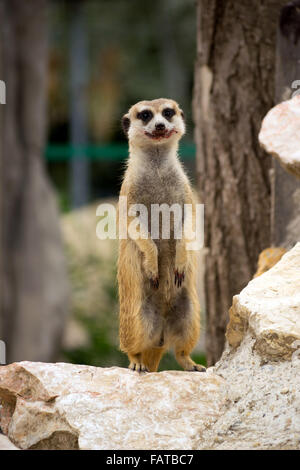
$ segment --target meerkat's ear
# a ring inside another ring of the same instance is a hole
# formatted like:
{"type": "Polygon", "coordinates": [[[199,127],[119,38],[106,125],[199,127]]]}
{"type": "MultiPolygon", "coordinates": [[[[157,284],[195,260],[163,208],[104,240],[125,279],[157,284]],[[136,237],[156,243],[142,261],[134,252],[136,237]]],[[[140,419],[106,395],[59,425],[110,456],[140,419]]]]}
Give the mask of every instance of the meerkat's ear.
{"type": "Polygon", "coordinates": [[[122,128],[124,133],[127,138],[128,136],[128,132],[130,125],[130,121],[129,116],[130,115],[126,114],[122,117],[122,128]]]}
{"type": "Polygon", "coordinates": [[[184,121],[185,116],[184,118],[184,112],[180,109],[179,110],[182,118],[184,121]]]}

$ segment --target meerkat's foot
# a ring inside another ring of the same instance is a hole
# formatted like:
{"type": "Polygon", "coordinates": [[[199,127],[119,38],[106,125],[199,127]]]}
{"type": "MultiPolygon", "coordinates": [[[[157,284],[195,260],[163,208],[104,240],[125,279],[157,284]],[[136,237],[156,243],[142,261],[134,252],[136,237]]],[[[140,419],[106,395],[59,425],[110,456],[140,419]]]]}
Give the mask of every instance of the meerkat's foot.
{"type": "Polygon", "coordinates": [[[199,364],[197,364],[191,359],[189,355],[185,355],[183,351],[175,353],[177,361],[185,371],[191,371],[206,372],[206,368],[203,366],[199,364]]]}
{"type": "Polygon", "coordinates": [[[175,285],[180,288],[185,278],[185,273],[184,271],[180,271],[177,269],[176,268],[174,272],[175,274],[175,285]]]}
{"type": "Polygon", "coordinates": [[[202,372],[206,372],[206,368],[203,366],[199,364],[194,363],[191,359],[190,361],[192,362],[186,364],[186,366],[184,368],[185,371],[189,371],[193,372],[195,371],[202,372]]]}
{"type": "Polygon", "coordinates": [[[148,372],[148,370],[144,363],[143,365],[141,354],[142,353],[137,353],[139,354],[128,354],[128,357],[130,361],[129,368],[130,369],[134,371],[141,372],[148,372]]]}
{"type": "Polygon", "coordinates": [[[199,364],[195,364],[193,367],[193,369],[187,369],[191,371],[206,372],[206,368],[203,366],[199,364]]]}
{"type": "Polygon", "coordinates": [[[139,372],[149,372],[149,371],[145,365],[141,363],[136,362],[130,362],[129,366],[128,366],[131,370],[139,372]]]}

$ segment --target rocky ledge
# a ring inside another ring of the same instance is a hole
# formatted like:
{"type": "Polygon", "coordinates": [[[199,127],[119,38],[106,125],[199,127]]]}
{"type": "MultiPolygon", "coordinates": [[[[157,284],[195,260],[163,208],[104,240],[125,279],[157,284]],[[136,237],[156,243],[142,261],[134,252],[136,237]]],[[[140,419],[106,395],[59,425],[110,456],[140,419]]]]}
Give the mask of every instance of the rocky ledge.
{"type": "Polygon", "coordinates": [[[270,110],[264,118],[259,135],[259,142],[264,149],[279,161],[283,168],[300,179],[300,95],[296,95],[292,99],[282,102],[270,110]]]}
{"type": "Polygon", "coordinates": [[[233,301],[227,333],[227,346],[220,361],[205,373],[169,371],[142,375],[122,368],[98,368],[81,365],[22,362],[0,367],[1,429],[18,448],[27,449],[300,449],[300,242],[269,271],[254,279],[233,301]]]}
{"type": "Polygon", "coordinates": [[[205,374],[174,371],[140,375],[127,369],[115,367],[109,368],[100,368],[60,363],[54,364],[22,362],[3,367],[0,371],[0,393],[3,407],[1,425],[2,429],[16,445],[23,449],[135,449],[194,448],[203,430],[214,422],[220,415],[225,401],[224,389],[225,380],[211,373],[205,374]]]}

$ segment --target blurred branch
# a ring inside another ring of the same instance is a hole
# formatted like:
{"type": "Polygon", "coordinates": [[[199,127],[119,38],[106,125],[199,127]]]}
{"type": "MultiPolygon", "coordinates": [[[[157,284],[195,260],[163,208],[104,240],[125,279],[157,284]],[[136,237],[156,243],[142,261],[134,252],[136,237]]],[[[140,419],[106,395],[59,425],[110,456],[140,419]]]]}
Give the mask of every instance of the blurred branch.
{"type": "Polygon", "coordinates": [[[2,50],[1,71],[7,86],[7,96],[6,103],[1,110],[3,114],[3,128],[1,125],[1,170],[0,174],[1,230],[1,303],[0,307],[1,337],[7,344],[8,362],[24,360],[52,361],[56,359],[59,348],[68,305],[68,286],[55,197],[46,175],[42,155],[45,143],[46,125],[46,97],[48,46],[47,42],[48,32],[48,4],[46,0],[2,0],[0,29],[2,50]]]}
{"type": "MultiPolygon", "coordinates": [[[[74,147],[79,150],[83,150],[87,142],[87,98],[88,76],[87,28],[86,27],[82,2],[75,2],[72,8],[71,15],[70,44],[70,86],[71,90],[70,95],[71,135],[71,142],[74,147]]],[[[89,196],[89,163],[84,154],[80,151],[74,155],[71,161],[71,190],[72,204],[74,208],[80,207],[88,202],[89,196]]]]}

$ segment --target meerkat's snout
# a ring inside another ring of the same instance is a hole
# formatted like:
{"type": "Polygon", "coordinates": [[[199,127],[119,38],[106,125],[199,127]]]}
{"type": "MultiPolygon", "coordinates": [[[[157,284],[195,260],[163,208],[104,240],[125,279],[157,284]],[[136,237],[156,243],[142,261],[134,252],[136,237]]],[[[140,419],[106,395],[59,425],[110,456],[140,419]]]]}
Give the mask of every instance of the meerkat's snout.
{"type": "Polygon", "coordinates": [[[155,129],[157,132],[161,132],[161,133],[165,132],[166,128],[165,124],[163,123],[156,123],[155,125],[155,129]]]}
{"type": "Polygon", "coordinates": [[[151,143],[156,144],[164,143],[168,140],[171,142],[175,140],[179,140],[185,132],[185,126],[183,117],[183,113],[179,106],[175,101],[166,99],[158,99],[151,101],[142,101],[131,107],[129,111],[123,118],[122,123],[123,129],[130,142],[142,145],[151,143]]]}
{"type": "Polygon", "coordinates": [[[156,140],[161,140],[165,138],[166,139],[170,138],[173,133],[177,133],[177,130],[173,127],[175,126],[169,126],[163,122],[159,121],[159,116],[156,117],[158,117],[158,121],[154,122],[154,126],[150,126],[149,130],[145,130],[145,135],[149,138],[156,140]]]}

